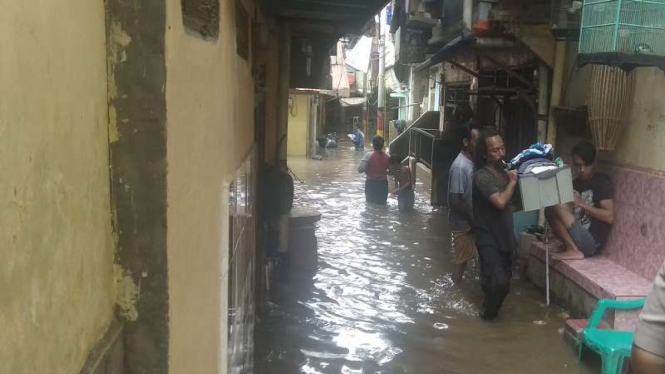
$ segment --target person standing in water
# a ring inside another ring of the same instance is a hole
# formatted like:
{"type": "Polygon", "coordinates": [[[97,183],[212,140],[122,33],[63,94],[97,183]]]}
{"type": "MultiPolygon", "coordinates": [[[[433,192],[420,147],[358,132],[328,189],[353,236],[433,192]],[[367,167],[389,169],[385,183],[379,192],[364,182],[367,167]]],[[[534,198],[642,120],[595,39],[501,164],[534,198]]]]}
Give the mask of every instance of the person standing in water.
{"type": "Polygon", "coordinates": [[[395,186],[396,188],[392,193],[397,195],[398,203],[398,208],[400,212],[409,212],[413,211],[415,196],[412,183],[412,174],[409,165],[402,165],[403,158],[398,155],[391,155],[389,160],[391,172],[395,179],[395,186]]]}
{"type": "Polygon", "coordinates": [[[495,319],[504,300],[509,292],[512,273],[512,255],[517,246],[513,223],[513,211],[511,202],[517,183],[517,171],[505,172],[504,167],[505,147],[503,137],[495,130],[487,130],[482,133],[477,145],[473,189],[473,217],[474,225],[473,229],[480,259],[481,277],[481,287],[484,293],[484,299],[480,317],[485,320],[495,319]]]}
{"type": "Polygon", "coordinates": [[[468,262],[479,257],[472,230],[473,220],[472,196],[474,167],[473,156],[480,133],[478,129],[470,124],[464,126],[463,146],[462,150],[453,162],[449,171],[448,190],[449,222],[451,233],[451,246],[453,251],[455,266],[452,276],[453,283],[459,283],[462,279],[468,262]]]}
{"type": "Polygon", "coordinates": [[[366,154],[361,161],[357,172],[366,174],[365,190],[366,202],[371,204],[386,205],[388,193],[388,183],[387,176],[389,165],[389,156],[382,151],[385,143],[384,138],[380,136],[375,136],[372,141],[374,151],[366,154]]]}

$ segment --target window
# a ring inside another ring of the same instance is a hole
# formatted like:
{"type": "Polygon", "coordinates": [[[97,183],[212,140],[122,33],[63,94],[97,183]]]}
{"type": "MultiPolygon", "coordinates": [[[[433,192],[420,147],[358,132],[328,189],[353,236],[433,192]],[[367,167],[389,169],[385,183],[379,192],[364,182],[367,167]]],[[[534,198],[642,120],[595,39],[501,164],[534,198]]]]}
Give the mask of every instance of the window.
{"type": "Polygon", "coordinates": [[[183,19],[183,23],[186,28],[200,35],[205,39],[217,39],[219,32],[219,0],[181,0],[183,19]]]}

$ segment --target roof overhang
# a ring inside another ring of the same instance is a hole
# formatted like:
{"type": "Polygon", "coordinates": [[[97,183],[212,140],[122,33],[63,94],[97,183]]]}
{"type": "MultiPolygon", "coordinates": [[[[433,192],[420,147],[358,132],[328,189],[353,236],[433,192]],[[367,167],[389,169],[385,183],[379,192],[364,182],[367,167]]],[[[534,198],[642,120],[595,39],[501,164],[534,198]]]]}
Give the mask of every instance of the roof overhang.
{"type": "Polygon", "coordinates": [[[265,13],[288,21],[293,32],[309,34],[323,34],[335,41],[345,34],[361,35],[369,21],[373,21],[375,15],[388,4],[389,0],[261,0],[261,8],[265,13]]]}
{"type": "Polygon", "coordinates": [[[415,71],[420,71],[444,62],[453,62],[455,57],[467,51],[472,49],[481,53],[487,50],[502,48],[510,48],[519,47],[520,43],[514,39],[509,37],[482,37],[476,36],[471,33],[465,32],[448,43],[428,59],[414,68],[415,71]]]}

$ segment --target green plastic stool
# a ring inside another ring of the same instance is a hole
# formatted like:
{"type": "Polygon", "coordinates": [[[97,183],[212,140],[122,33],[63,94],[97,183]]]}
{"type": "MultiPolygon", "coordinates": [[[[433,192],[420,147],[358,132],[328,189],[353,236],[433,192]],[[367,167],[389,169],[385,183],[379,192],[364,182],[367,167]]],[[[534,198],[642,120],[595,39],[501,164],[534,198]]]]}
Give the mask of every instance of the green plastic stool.
{"type": "Polygon", "coordinates": [[[630,358],[632,349],[634,333],[626,331],[618,331],[601,329],[597,328],[603,316],[607,309],[629,310],[643,308],[646,298],[630,300],[623,301],[608,299],[600,299],[592,314],[587,326],[582,332],[580,336],[579,351],[579,356],[581,360],[583,345],[587,347],[601,356],[602,362],[602,374],[620,374],[623,366],[624,360],[630,358]]]}

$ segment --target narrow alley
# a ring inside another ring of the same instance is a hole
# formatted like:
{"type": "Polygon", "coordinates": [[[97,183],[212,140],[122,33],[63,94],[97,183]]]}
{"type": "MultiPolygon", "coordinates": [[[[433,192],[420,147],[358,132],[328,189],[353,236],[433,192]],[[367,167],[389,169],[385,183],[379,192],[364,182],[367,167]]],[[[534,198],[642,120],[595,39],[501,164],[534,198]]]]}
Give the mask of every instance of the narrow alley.
{"type": "Polygon", "coordinates": [[[58,1],[5,1],[0,17],[0,169],[4,176],[0,185],[0,374],[577,374],[665,374],[665,136],[665,0],[62,0],[58,1]],[[392,174],[400,180],[386,206],[366,205],[366,200],[385,203],[392,174]]]}
{"type": "Polygon", "coordinates": [[[477,318],[481,297],[476,264],[460,287],[451,282],[452,259],[446,213],[444,209],[433,209],[421,193],[416,203],[416,213],[399,214],[396,200],[390,199],[387,207],[367,206],[364,201],[364,176],[355,171],[362,154],[342,145],[321,161],[300,158],[289,161],[293,172],[303,183],[296,182],[296,205],[313,206],[323,214],[317,227],[319,268],[313,279],[281,278],[274,287],[266,323],[268,330],[257,336],[258,359],[256,372],[268,374],[308,373],[534,373],[593,373],[595,364],[591,359],[582,364],[561,337],[564,321],[561,309],[545,306],[543,297],[529,284],[516,280],[498,321],[487,323],[477,318]]]}

